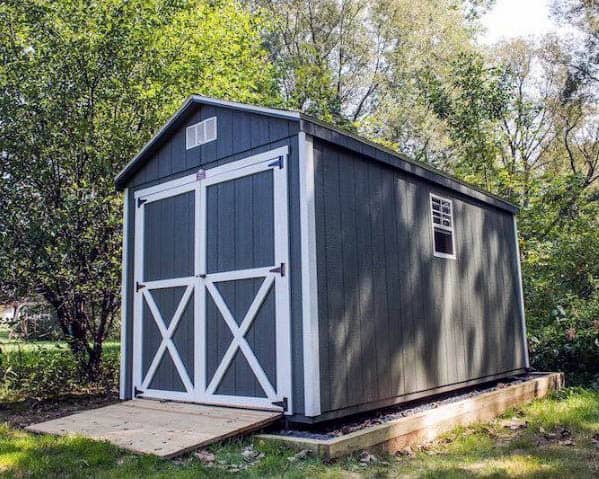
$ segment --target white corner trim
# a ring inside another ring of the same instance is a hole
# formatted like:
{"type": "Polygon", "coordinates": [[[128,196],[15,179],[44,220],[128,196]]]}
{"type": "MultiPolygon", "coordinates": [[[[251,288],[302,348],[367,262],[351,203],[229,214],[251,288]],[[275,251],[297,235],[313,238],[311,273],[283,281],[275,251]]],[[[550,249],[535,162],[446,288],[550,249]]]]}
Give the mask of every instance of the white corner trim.
{"type": "Polygon", "coordinates": [[[521,268],[520,251],[518,237],[518,231],[516,215],[513,215],[514,237],[515,245],[516,245],[518,285],[518,291],[519,295],[518,299],[521,318],[521,323],[523,338],[523,344],[525,359],[525,364],[526,368],[530,367],[527,337],[527,329],[526,324],[524,303],[522,275],[521,268]]]}
{"type": "Polygon", "coordinates": [[[122,401],[126,398],[126,384],[125,379],[127,368],[127,348],[126,344],[127,340],[127,295],[128,263],[128,243],[129,221],[129,189],[125,188],[123,194],[124,200],[122,230],[122,268],[121,291],[121,318],[120,373],[120,381],[119,396],[122,401]]]}
{"type": "Polygon", "coordinates": [[[321,414],[320,392],[319,329],[318,320],[318,303],[317,280],[315,202],[314,163],[312,138],[303,132],[299,132],[300,210],[301,238],[302,292],[303,355],[304,375],[304,414],[310,418],[321,414]]]}

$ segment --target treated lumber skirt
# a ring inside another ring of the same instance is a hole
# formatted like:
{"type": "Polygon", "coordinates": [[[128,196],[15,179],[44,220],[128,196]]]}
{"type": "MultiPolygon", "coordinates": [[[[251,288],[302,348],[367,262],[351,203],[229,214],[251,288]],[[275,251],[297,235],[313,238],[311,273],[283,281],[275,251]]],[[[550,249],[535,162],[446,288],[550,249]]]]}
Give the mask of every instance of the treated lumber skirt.
{"type": "Polygon", "coordinates": [[[262,439],[277,441],[298,449],[307,449],[326,458],[335,458],[344,456],[360,450],[373,449],[391,452],[399,451],[407,447],[431,441],[440,435],[456,427],[490,420],[512,407],[543,397],[555,390],[561,389],[564,385],[564,373],[531,373],[532,378],[523,382],[441,406],[382,424],[370,427],[331,439],[314,439],[266,434],[258,435],[262,439]]]}

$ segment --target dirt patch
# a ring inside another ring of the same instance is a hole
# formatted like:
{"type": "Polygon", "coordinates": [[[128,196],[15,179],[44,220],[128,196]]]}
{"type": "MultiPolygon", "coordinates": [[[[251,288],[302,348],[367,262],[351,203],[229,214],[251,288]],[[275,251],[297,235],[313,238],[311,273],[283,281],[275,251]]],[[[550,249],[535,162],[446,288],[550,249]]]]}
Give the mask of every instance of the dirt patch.
{"type": "Polygon", "coordinates": [[[60,418],[82,410],[92,409],[108,405],[119,401],[117,393],[107,393],[109,394],[85,395],[72,395],[56,399],[40,401],[34,400],[28,400],[15,403],[5,404],[0,404],[0,421],[8,423],[10,427],[23,428],[30,425],[48,420],[60,418]]]}

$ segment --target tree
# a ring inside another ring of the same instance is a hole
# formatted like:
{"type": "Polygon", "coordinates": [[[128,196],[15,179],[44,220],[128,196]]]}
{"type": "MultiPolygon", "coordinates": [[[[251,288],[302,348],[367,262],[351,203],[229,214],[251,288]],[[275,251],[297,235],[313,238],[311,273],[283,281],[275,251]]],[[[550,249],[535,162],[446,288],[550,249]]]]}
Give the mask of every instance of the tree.
{"type": "MultiPolygon", "coordinates": [[[[490,2],[476,0],[464,2],[452,0],[413,2],[406,0],[254,0],[255,4],[273,13],[273,25],[268,38],[269,50],[279,70],[282,93],[287,105],[349,128],[358,129],[372,138],[397,140],[394,134],[410,116],[407,112],[413,110],[415,92],[414,73],[424,64],[440,65],[457,52],[468,48],[474,30],[467,19],[467,11],[476,17],[477,8],[490,2]]],[[[394,145],[403,147],[405,143],[397,141],[394,145]]]]}
{"type": "Polygon", "coordinates": [[[498,46],[485,58],[480,55],[465,55],[450,64],[450,79],[444,80],[425,68],[420,83],[424,99],[442,124],[451,140],[443,167],[458,176],[509,199],[520,206],[519,222],[525,294],[533,365],[540,368],[553,368],[586,375],[599,375],[596,359],[599,349],[599,291],[596,232],[599,227],[599,197],[598,193],[599,139],[596,102],[586,83],[581,81],[573,88],[568,50],[556,37],[537,44],[519,39],[498,46]]]}
{"type": "Polygon", "coordinates": [[[0,202],[0,285],[16,294],[39,293],[55,308],[60,329],[91,380],[95,379],[101,362],[103,342],[116,321],[119,303],[121,224],[121,198],[114,190],[113,177],[184,98],[192,92],[264,103],[275,102],[272,70],[260,36],[264,21],[235,1],[106,0],[101,2],[26,0],[8,0],[0,4],[0,150],[0,202]]]}

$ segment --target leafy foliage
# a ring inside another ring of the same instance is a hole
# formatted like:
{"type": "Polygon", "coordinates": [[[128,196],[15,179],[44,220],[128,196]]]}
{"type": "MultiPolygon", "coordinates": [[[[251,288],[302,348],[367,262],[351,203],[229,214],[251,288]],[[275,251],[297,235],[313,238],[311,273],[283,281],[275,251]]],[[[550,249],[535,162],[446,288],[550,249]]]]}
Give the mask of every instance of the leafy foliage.
{"type": "Polygon", "coordinates": [[[450,64],[451,81],[443,81],[429,70],[424,70],[420,83],[425,101],[443,124],[451,141],[447,150],[439,153],[437,163],[457,175],[511,200],[521,207],[519,220],[525,293],[533,366],[542,369],[561,370],[573,373],[578,380],[597,380],[599,376],[599,308],[599,250],[596,238],[599,225],[599,200],[597,187],[599,160],[598,132],[595,99],[583,89],[563,95],[564,85],[570,81],[569,66],[562,63],[562,51],[559,45],[551,44],[539,48],[517,40],[498,54],[499,66],[489,66],[480,54],[463,56],[450,64]],[[533,73],[533,63],[542,70],[533,73]]]}
{"type": "Polygon", "coordinates": [[[60,329],[92,381],[98,377],[103,342],[113,328],[119,305],[121,222],[121,197],[114,191],[113,178],[172,111],[191,91],[255,102],[273,101],[273,78],[261,37],[262,20],[235,1],[110,0],[99,2],[28,0],[9,0],[0,4],[0,120],[0,281],[5,297],[37,293],[55,308],[60,329]]]}
{"type": "Polygon", "coordinates": [[[38,293],[55,308],[61,331],[93,380],[99,371],[103,342],[113,329],[119,304],[118,289],[120,261],[120,199],[113,189],[112,178],[191,91],[240,101],[297,108],[363,134],[503,196],[522,207],[519,222],[532,357],[536,367],[577,371],[586,376],[597,375],[598,228],[599,126],[597,119],[598,64],[596,6],[587,0],[554,0],[555,17],[577,29],[583,40],[551,38],[535,44],[521,39],[484,49],[475,43],[478,20],[493,0],[330,0],[253,0],[249,6],[235,0],[107,0],[102,2],[9,0],[0,3],[0,207],[0,300],[16,300],[38,293]]]}
{"type": "Polygon", "coordinates": [[[35,399],[39,400],[56,399],[66,395],[96,392],[115,392],[118,388],[119,355],[117,348],[110,348],[105,353],[93,386],[90,386],[87,376],[82,373],[78,359],[66,346],[59,346],[33,345],[27,347],[21,346],[14,348],[7,348],[0,353],[0,399],[4,402],[19,401],[25,399],[35,399]]]}

